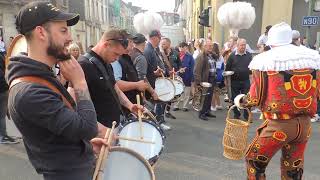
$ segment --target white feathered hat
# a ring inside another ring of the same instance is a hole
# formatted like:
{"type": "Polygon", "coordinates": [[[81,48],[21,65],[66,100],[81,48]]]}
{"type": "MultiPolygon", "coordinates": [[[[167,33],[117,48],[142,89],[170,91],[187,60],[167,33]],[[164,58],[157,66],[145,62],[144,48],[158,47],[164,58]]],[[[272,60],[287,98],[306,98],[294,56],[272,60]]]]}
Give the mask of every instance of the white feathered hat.
{"type": "Polygon", "coordinates": [[[292,41],[292,30],[290,26],[286,23],[285,22],[281,22],[281,23],[275,25],[269,30],[268,35],[268,39],[266,43],[266,45],[271,46],[281,46],[290,44],[292,41]]]}

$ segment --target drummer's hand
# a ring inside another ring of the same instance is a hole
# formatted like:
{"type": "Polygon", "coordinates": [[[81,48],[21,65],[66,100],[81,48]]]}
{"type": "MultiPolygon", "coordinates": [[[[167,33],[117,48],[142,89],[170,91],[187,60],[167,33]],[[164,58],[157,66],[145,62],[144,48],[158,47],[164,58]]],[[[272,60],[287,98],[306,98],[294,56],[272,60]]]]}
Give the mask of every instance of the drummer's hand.
{"type": "Polygon", "coordinates": [[[136,85],[137,85],[136,89],[140,91],[146,91],[144,90],[148,89],[149,86],[148,83],[147,83],[143,80],[139,80],[141,81],[138,81],[136,85]]]}
{"type": "Polygon", "coordinates": [[[95,154],[99,154],[102,146],[105,145],[108,147],[107,140],[107,139],[98,138],[94,138],[90,140],[91,144],[92,144],[93,150],[95,154]]]}
{"type": "Polygon", "coordinates": [[[71,56],[71,60],[61,61],[58,62],[60,69],[60,71],[64,78],[68,81],[70,81],[73,86],[83,85],[87,86],[84,73],[80,65],[75,58],[71,56]]]}
{"type": "Polygon", "coordinates": [[[153,100],[159,100],[159,98],[156,92],[154,90],[153,93],[151,95],[153,100]]]}
{"type": "Polygon", "coordinates": [[[144,111],[144,107],[141,105],[135,104],[131,104],[131,105],[129,109],[131,112],[137,115],[138,115],[138,111],[139,109],[142,113],[144,111]]]}
{"type": "Polygon", "coordinates": [[[154,74],[157,76],[162,76],[163,70],[162,69],[158,67],[156,71],[154,71],[154,74]]]}
{"type": "Polygon", "coordinates": [[[184,73],[186,69],[186,67],[182,68],[180,68],[179,71],[180,73],[184,73]]]}

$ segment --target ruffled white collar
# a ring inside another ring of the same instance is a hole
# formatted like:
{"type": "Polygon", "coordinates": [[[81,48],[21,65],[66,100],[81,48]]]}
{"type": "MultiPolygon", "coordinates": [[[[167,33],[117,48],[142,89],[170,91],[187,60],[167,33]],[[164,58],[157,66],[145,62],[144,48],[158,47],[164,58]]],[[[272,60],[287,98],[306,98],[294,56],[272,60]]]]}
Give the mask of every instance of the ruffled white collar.
{"type": "Polygon", "coordinates": [[[249,66],[249,69],[253,70],[266,71],[283,71],[299,69],[316,69],[316,70],[320,69],[320,57],[319,52],[305,47],[306,46],[296,46],[291,44],[289,45],[281,46],[273,48],[270,50],[257,55],[254,57],[249,66]]]}

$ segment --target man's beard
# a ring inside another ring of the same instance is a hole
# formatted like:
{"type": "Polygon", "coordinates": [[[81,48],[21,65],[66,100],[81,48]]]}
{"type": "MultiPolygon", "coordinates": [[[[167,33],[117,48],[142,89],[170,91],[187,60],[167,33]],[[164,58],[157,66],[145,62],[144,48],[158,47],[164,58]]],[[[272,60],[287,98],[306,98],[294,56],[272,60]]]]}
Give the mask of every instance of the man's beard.
{"type": "Polygon", "coordinates": [[[70,53],[65,54],[64,51],[64,46],[60,46],[54,43],[50,34],[49,39],[49,47],[47,49],[47,54],[54,57],[55,58],[60,61],[63,61],[71,59],[71,57],[70,53]]]}

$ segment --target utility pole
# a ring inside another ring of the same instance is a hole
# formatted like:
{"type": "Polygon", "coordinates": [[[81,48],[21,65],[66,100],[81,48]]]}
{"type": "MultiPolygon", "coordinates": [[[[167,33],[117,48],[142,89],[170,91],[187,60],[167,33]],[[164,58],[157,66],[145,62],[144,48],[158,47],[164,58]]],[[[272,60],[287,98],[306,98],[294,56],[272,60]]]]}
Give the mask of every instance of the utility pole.
{"type": "MultiPolygon", "coordinates": [[[[311,16],[314,8],[315,0],[310,0],[308,1],[309,5],[308,12],[308,16],[311,16]]],[[[310,34],[311,26],[308,26],[306,30],[306,36],[308,45],[310,45],[311,40],[310,37],[311,39],[310,34]]]]}

